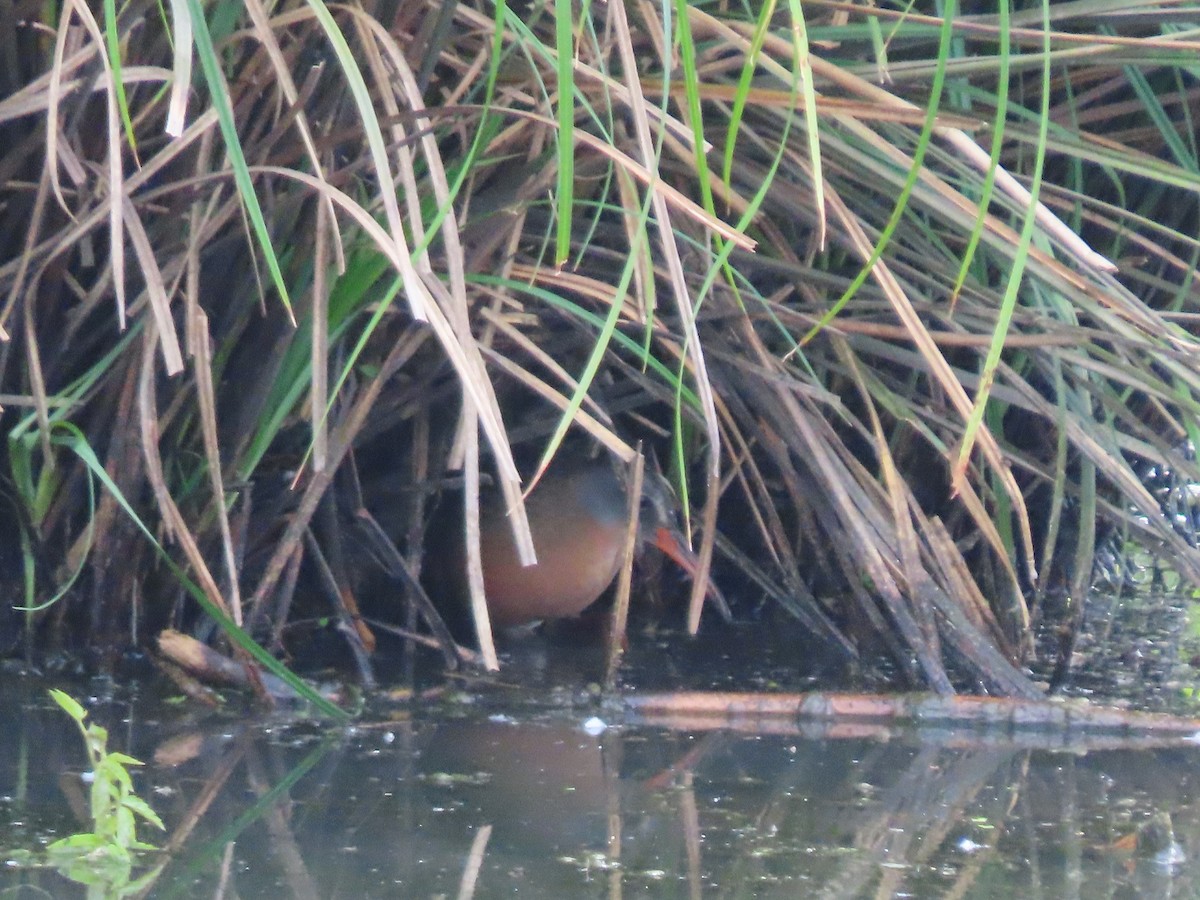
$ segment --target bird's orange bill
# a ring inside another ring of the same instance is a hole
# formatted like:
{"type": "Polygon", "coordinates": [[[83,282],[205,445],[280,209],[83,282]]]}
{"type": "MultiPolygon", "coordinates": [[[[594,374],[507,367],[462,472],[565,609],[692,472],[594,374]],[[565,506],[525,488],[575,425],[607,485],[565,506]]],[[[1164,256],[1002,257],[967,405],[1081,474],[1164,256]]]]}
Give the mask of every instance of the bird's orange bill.
{"type": "MultiPolygon", "coordinates": [[[[654,530],[654,545],[694,579],[698,573],[698,557],[681,539],[673,529],[661,525],[654,530]]],[[[726,622],[732,621],[732,613],[723,595],[710,576],[706,585],[706,596],[726,622]]]]}

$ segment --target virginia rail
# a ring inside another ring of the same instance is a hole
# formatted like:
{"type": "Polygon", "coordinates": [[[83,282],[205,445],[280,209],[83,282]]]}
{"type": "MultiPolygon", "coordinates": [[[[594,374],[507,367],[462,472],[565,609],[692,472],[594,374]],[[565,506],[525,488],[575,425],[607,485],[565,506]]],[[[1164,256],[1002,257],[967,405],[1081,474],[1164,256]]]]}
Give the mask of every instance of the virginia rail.
{"type": "MultiPolygon", "coordinates": [[[[525,501],[538,563],[527,568],[520,565],[502,500],[498,495],[481,497],[481,552],[486,596],[492,624],[499,627],[519,626],[541,620],[574,617],[599,598],[612,582],[620,567],[629,511],[626,486],[606,458],[593,461],[558,461],[550,468],[525,501]]],[[[647,475],[639,517],[641,544],[654,544],[691,575],[696,571],[695,557],[681,541],[672,525],[666,486],[658,482],[658,476],[647,475]]],[[[458,572],[465,571],[461,539],[447,561],[458,572]]]]}

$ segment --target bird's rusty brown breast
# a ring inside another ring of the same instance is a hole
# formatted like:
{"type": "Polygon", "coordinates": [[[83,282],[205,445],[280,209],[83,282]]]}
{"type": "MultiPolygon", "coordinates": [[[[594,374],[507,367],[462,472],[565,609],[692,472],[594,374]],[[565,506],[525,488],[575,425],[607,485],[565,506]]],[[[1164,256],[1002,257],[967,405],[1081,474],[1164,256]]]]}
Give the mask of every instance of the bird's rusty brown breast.
{"type": "Polygon", "coordinates": [[[624,487],[607,461],[551,470],[525,501],[538,562],[534,567],[520,566],[503,504],[489,501],[482,511],[481,554],[483,558],[485,587],[493,625],[510,626],[548,618],[574,617],[599,597],[612,581],[619,567],[627,514],[627,499],[624,487]]]}

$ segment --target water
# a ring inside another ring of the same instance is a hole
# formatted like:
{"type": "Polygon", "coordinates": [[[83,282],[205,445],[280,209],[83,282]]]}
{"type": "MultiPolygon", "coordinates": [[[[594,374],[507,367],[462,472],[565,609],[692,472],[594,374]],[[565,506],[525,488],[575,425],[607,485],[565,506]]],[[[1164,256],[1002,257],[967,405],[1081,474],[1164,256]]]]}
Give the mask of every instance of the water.
{"type": "MultiPolygon", "coordinates": [[[[594,689],[596,656],[538,644],[516,650],[499,684],[455,679],[418,703],[380,700],[350,728],[326,728],[310,722],[200,713],[143,689],[88,683],[63,684],[111,731],[111,745],[148,762],[136,775],[137,788],[167,823],[168,835],[147,838],[178,846],[148,890],[151,897],[213,897],[287,897],[829,897],[1112,898],[1200,896],[1200,751],[1187,747],[1137,751],[1053,735],[776,723],[772,734],[715,729],[685,731],[638,723],[594,689]]],[[[0,693],[0,858],[10,859],[14,848],[36,848],[79,828],[87,793],[78,780],[84,750],[72,723],[45,699],[46,680],[9,674],[0,693]]],[[[697,670],[673,641],[641,644],[626,678],[653,687],[697,670]]],[[[0,879],[3,897],[84,897],[86,892],[50,870],[6,867],[0,879]]],[[[766,658],[760,682],[776,683],[788,660],[766,658]]],[[[732,678],[710,649],[711,679],[732,678]]]]}

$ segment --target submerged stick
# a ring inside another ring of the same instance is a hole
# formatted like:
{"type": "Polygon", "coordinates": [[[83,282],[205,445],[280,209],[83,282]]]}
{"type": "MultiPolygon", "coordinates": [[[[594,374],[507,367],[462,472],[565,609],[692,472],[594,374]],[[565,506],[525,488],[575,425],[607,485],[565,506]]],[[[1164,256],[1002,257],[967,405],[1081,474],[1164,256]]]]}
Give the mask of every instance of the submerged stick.
{"type": "Polygon", "coordinates": [[[624,698],[627,706],[639,716],[661,718],[676,716],[732,722],[748,719],[767,720],[800,719],[850,722],[1001,728],[1029,730],[1141,734],[1172,734],[1200,741],[1200,719],[1094,705],[1084,700],[1056,701],[1009,698],[918,694],[885,695],[817,692],[770,694],[766,693],[686,691],[682,692],[636,695],[624,698]]]}

